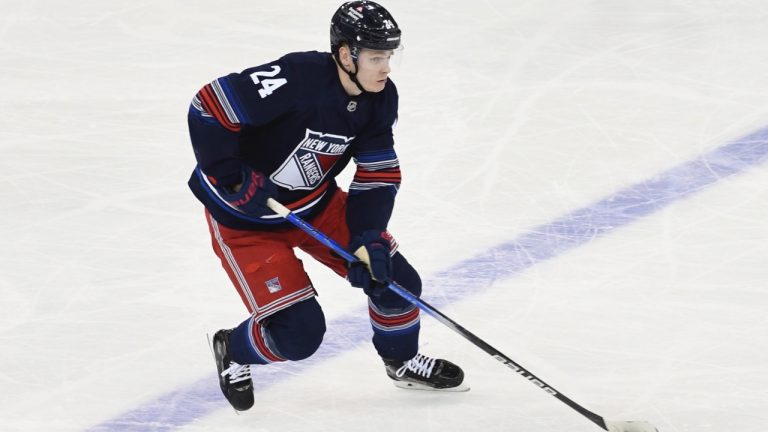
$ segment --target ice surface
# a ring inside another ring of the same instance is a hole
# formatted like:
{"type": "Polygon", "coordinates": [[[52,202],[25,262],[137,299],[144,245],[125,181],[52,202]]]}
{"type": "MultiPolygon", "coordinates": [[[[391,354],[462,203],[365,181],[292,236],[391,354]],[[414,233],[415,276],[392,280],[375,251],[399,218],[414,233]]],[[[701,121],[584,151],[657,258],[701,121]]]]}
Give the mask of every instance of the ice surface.
{"type": "MultiPolygon", "coordinates": [[[[510,2],[501,0],[424,2],[383,1],[404,30],[404,58],[392,75],[401,94],[396,140],[405,178],[391,225],[403,252],[426,279],[424,299],[578,402],[610,420],[647,420],[664,432],[763,432],[768,421],[768,222],[768,73],[768,9],[763,2],[631,1],[510,2]]],[[[390,431],[594,431],[597,427],[427,316],[422,319],[422,351],[462,364],[473,391],[456,394],[409,392],[391,386],[371,346],[364,297],[318,264],[305,260],[329,323],[325,344],[311,361],[261,369],[256,375],[257,408],[237,416],[220,396],[205,334],[243,321],[245,310],[212,252],[202,211],[184,184],[194,162],[186,129],[187,105],[200,86],[218,76],[268,61],[292,50],[327,50],[327,23],[338,2],[94,1],[67,2],[44,1],[2,2],[0,28],[0,239],[0,429],[4,431],[390,431]]]]}

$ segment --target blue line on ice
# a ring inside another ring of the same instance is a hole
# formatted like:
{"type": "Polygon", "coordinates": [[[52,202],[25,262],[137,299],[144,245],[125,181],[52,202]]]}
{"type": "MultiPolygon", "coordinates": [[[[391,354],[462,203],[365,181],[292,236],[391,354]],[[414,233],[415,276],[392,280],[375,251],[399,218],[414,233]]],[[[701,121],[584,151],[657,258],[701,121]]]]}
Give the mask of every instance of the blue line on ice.
{"type": "MultiPolygon", "coordinates": [[[[455,264],[449,269],[438,273],[425,281],[425,286],[440,287],[438,294],[427,289],[425,299],[438,308],[456,301],[491,285],[492,281],[508,278],[540,262],[554,257],[662,209],[670,204],[690,196],[723,179],[765,162],[768,158],[768,128],[758,131],[618,192],[585,208],[576,210],[550,223],[537,227],[513,240],[498,245],[479,255],[455,264]]],[[[189,424],[210,414],[216,410],[229,408],[220,393],[216,377],[212,374],[92,427],[88,431],[167,431],[189,424]]],[[[368,322],[360,312],[339,317],[328,324],[329,331],[320,350],[310,359],[297,363],[287,363],[259,368],[257,392],[264,391],[287,377],[291,377],[329,358],[368,342],[371,332],[368,322]]]]}

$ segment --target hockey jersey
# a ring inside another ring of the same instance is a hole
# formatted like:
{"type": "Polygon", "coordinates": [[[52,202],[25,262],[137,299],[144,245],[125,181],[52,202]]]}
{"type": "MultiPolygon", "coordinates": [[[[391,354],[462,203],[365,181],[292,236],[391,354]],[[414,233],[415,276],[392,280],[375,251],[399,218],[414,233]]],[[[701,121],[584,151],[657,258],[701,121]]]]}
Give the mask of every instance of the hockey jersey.
{"type": "Polygon", "coordinates": [[[367,229],[385,230],[390,217],[401,178],[398,159],[395,152],[392,129],[397,119],[398,95],[394,84],[390,79],[382,92],[348,96],[341,84],[331,53],[313,51],[287,54],[278,60],[219,78],[204,86],[194,97],[188,112],[189,131],[197,163],[189,181],[190,189],[219,223],[236,229],[269,230],[286,227],[287,223],[275,213],[257,217],[246,215],[220,197],[214,185],[234,185],[240,181],[244,165],[264,173],[277,185],[278,195],[274,198],[308,221],[323,210],[338,187],[334,179],[352,159],[358,167],[350,187],[347,208],[348,225],[353,236],[367,229]]]}

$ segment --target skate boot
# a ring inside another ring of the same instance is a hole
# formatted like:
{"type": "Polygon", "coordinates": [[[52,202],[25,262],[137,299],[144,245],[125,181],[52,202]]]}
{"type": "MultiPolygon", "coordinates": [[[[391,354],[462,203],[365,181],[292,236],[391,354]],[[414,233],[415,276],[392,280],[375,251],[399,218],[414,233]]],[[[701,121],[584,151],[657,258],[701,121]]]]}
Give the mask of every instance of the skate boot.
{"type": "Polygon", "coordinates": [[[233,330],[220,330],[213,336],[212,346],[219,375],[219,381],[222,392],[231,405],[238,411],[244,411],[250,409],[254,403],[253,385],[250,370],[250,365],[240,365],[229,358],[229,348],[228,335],[233,330]]]}
{"type": "Polygon", "coordinates": [[[469,387],[463,384],[464,373],[460,367],[446,360],[428,357],[418,353],[413,359],[404,362],[396,360],[384,359],[387,374],[394,382],[395,386],[407,389],[443,391],[468,391],[469,387]]]}

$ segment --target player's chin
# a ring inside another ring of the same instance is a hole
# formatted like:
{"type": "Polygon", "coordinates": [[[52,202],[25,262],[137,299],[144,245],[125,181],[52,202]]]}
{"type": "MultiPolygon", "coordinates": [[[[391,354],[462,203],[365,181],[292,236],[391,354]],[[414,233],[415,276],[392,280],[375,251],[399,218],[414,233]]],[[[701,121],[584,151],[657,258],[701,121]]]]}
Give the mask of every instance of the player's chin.
{"type": "Polygon", "coordinates": [[[383,91],[385,87],[387,82],[387,78],[380,80],[376,81],[373,83],[371,91],[374,92],[378,92],[383,91]]]}

